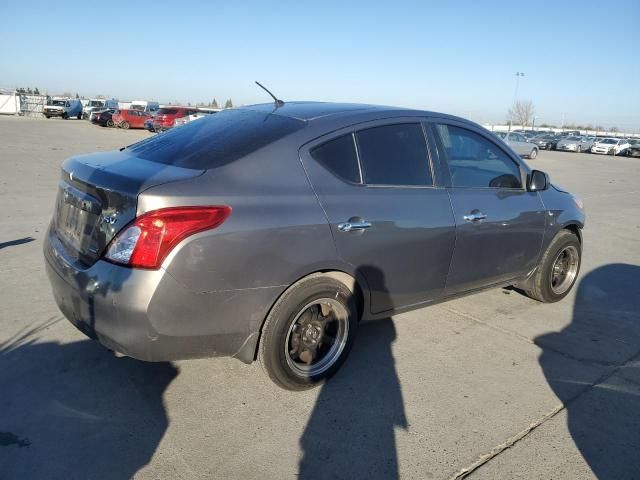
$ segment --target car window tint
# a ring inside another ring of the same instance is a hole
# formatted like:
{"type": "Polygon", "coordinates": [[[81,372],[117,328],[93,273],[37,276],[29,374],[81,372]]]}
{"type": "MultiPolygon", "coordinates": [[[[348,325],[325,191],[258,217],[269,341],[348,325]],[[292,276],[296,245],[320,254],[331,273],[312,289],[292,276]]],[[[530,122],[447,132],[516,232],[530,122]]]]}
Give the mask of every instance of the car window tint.
{"type": "Polygon", "coordinates": [[[193,169],[211,169],[231,162],[251,153],[306,126],[305,122],[285,116],[246,109],[239,108],[224,111],[195,122],[190,122],[185,125],[162,134],[153,136],[129,146],[126,150],[135,156],[155,162],[193,169]]]}
{"type": "Polygon", "coordinates": [[[422,127],[419,123],[380,126],[363,130],[356,132],[359,155],[363,171],[364,183],[369,184],[396,185],[432,185],[432,181],[425,139],[422,127]]]}
{"type": "Polygon", "coordinates": [[[469,130],[450,125],[438,124],[437,130],[444,146],[450,172],[453,187],[507,188],[521,188],[520,172],[516,163],[498,146],[484,137],[469,130]]]}
{"type": "Polygon", "coordinates": [[[335,175],[345,180],[356,183],[361,182],[357,156],[352,135],[348,134],[332,140],[325,143],[312,149],[311,152],[312,157],[335,175]]]}

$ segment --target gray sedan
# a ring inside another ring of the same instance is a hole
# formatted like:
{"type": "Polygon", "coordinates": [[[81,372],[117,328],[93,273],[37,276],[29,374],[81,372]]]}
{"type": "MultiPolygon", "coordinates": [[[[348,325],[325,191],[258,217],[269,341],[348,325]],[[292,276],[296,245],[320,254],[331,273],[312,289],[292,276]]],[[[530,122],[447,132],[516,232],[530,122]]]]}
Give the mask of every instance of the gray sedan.
{"type": "Polygon", "coordinates": [[[567,295],[576,281],[581,259],[584,214],[580,200],[551,183],[546,173],[530,169],[518,155],[479,125],[446,114],[367,105],[279,102],[226,110],[121,149],[69,158],[63,165],[53,216],[43,247],[47,272],[58,307],[74,326],[110,349],[141,360],[156,361],[228,355],[249,363],[259,359],[271,379],[286,389],[304,389],[321,383],[340,367],[354,342],[360,321],[378,319],[492,287],[514,285],[541,302],[557,302],[567,295]]]}
{"type": "Polygon", "coordinates": [[[578,152],[588,152],[594,143],[593,139],[591,137],[575,136],[569,136],[559,141],[556,146],[557,150],[569,151],[578,152]]]}
{"type": "Polygon", "coordinates": [[[532,159],[536,158],[538,151],[538,147],[534,144],[529,142],[522,134],[514,132],[493,132],[515,151],[518,155],[532,159]]]}

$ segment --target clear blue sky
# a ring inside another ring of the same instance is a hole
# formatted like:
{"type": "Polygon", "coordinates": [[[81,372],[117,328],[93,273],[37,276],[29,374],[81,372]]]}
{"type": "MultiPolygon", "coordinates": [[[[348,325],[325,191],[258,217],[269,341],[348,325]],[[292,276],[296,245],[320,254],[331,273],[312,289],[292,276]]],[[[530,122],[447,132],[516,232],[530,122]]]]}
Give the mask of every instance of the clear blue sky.
{"type": "Polygon", "coordinates": [[[68,91],[88,96],[104,94],[123,100],[140,99],[192,102],[232,99],[237,105],[270,100],[252,82],[259,79],[285,100],[353,101],[423,108],[457,114],[482,122],[503,122],[508,108],[513,101],[517,71],[524,71],[517,97],[534,101],[538,123],[574,122],[598,124],[640,131],[640,1],[536,1],[532,2],[442,1],[344,2],[268,1],[159,1],[147,2],[111,0],[99,3],[86,1],[2,2],[0,87],[38,87],[51,93],[68,91]]]}

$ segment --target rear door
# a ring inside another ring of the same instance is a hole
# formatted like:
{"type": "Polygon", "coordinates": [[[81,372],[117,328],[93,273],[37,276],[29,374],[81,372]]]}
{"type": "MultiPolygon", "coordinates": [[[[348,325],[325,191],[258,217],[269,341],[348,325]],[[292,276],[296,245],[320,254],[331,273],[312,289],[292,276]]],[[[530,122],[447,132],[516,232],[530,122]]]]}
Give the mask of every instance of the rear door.
{"type": "Polygon", "coordinates": [[[438,151],[444,172],[449,174],[448,184],[455,218],[456,230],[456,243],[446,287],[446,294],[451,295],[507,281],[526,274],[537,265],[545,228],[545,211],[538,193],[525,191],[526,171],[491,135],[471,126],[448,120],[436,121],[432,131],[437,138],[438,151]]]}
{"type": "Polygon", "coordinates": [[[454,245],[454,221],[448,194],[445,188],[435,186],[434,177],[439,174],[432,166],[423,127],[419,119],[411,118],[373,122],[342,130],[314,141],[301,149],[301,158],[331,227],[338,255],[366,280],[371,294],[371,313],[376,314],[438,298],[442,295],[454,245]]]}

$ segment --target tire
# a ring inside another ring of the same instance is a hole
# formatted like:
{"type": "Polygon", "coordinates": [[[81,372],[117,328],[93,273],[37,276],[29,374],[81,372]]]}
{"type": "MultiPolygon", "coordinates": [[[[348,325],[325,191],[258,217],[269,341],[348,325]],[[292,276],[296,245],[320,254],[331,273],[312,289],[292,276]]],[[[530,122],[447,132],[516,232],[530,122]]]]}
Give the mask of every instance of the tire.
{"type": "Polygon", "coordinates": [[[581,244],[576,234],[563,228],[551,242],[544,254],[530,282],[529,287],[524,290],[527,296],[544,303],[553,303],[562,299],[570,292],[578,277],[581,261],[581,244]],[[567,259],[565,276],[559,273],[554,274],[555,267],[563,258],[567,259]]]}
{"type": "Polygon", "coordinates": [[[129,129],[130,126],[128,122],[124,121],[118,125],[118,126],[123,129],[129,129]]]}
{"type": "Polygon", "coordinates": [[[69,118],[67,113],[66,112],[62,114],[61,118],[65,120],[69,120],[67,119],[69,118]]]}
{"type": "Polygon", "coordinates": [[[582,151],[582,147],[583,146],[579,145],[577,147],[577,153],[581,153],[582,151]]]}
{"type": "Polygon", "coordinates": [[[317,386],[333,375],[339,368],[347,357],[355,338],[358,325],[358,312],[354,295],[348,287],[338,280],[318,273],[302,280],[285,291],[277,301],[266,318],[262,331],[258,353],[259,360],[263,368],[272,381],[282,388],[289,390],[303,390],[317,386]]]}
{"type": "Polygon", "coordinates": [[[45,118],[47,119],[50,119],[52,117],[50,116],[46,116],[45,114],[45,118]]]}
{"type": "Polygon", "coordinates": [[[78,113],[76,117],[78,121],[79,120],[82,120],[82,113],[80,113],[82,112],[78,113]]]}
{"type": "Polygon", "coordinates": [[[537,157],[538,151],[535,147],[530,153],[529,155],[529,159],[535,159],[537,157]]]}
{"type": "Polygon", "coordinates": [[[116,125],[114,124],[113,120],[109,119],[108,121],[107,119],[106,125],[107,127],[112,128],[116,125]]]}

